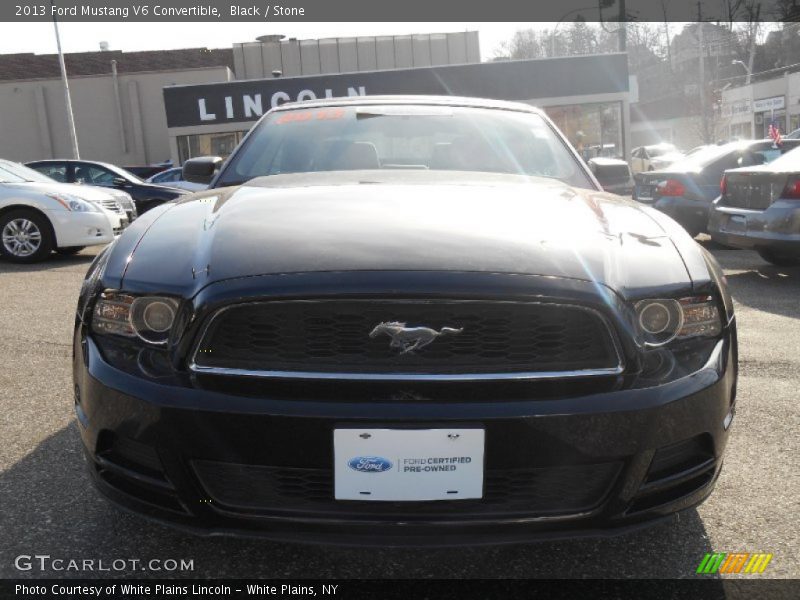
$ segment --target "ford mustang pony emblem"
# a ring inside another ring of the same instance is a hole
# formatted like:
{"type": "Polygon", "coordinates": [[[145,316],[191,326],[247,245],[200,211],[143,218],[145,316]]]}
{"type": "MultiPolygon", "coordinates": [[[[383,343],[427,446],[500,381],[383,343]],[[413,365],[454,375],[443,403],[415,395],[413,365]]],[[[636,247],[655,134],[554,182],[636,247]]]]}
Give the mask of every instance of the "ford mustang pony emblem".
{"type": "Polygon", "coordinates": [[[373,329],[370,334],[370,338],[374,338],[383,333],[387,334],[391,339],[390,344],[390,348],[400,349],[400,354],[412,353],[428,345],[441,335],[453,335],[460,334],[464,328],[442,327],[439,331],[426,327],[406,327],[406,324],[401,322],[382,322],[373,329]]]}

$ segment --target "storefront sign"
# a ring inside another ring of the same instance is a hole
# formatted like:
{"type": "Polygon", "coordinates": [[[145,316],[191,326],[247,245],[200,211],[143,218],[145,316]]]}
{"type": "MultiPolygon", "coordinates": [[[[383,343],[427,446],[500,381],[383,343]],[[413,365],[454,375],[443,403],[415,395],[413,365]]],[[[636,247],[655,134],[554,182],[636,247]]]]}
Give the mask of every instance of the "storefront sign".
{"type": "Polygon", "coordinates": [[[776,97],[754,100],[753,105],[753,112],[763,112],[783,109],[785,106],[785,96],[776,96],[776,97]]]}
{"type": "Polygon", "coordinates": [[[723,117],[731,117],[750,113],[750,103],[749,99],[742,99],[723,104],[721,111],[723,117]]]}
{"type": "Polygon", "coordinates": [[[462,65],[323,75],[228,82],[216,84],[164,87],[164,95],[168,127],[177,127],[254,121],[273,107],[288,102],[357,95],[396,94],[410,94],[451,95],[522,101],[544,98],[581,96],[628,92],[628,76],[626,54],[607,54],[544,60],[508,61],[462,65]]]}

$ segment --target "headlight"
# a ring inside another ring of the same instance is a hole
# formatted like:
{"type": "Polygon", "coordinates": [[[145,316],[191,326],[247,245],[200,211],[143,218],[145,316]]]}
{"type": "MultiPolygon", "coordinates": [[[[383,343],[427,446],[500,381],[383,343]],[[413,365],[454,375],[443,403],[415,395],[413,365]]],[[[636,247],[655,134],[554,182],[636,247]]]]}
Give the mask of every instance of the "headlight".
{"type": "Polygon", "coordinates": [[[716,303],[711,295],[676,299],[654,299],[642,300],[635,305],[636,323],[639,335],[645,345],[651,347],[662,346],[676,339],[696,337],[715,337],[721,333],[722,324],[716,303]]]}
{"type": "Polygon", "coordinates": [[[145,296],[135,297],[131,295],[113,292],[103,292],[95,304],[92,321],[92,328],[96,333],[119,335],[127,337],[138,337],[148,343],[161,345],[167,342],[177,311],[178,304],[175,299],[157,296],[145,296]]]}
{"type": "Polygon", "coordinates": [[[57,201],[68,210],[74,212],[100,212],[100,209],[92,203],[77,197],[67,194],[46,193],[47,196],[57,201]]]}

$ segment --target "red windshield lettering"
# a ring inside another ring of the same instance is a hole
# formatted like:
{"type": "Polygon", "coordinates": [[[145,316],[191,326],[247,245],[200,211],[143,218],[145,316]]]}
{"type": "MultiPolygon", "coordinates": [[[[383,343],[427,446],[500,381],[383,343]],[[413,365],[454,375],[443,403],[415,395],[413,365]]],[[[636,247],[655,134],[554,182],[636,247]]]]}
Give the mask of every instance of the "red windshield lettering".
{"type": "Polygon", "coordinates": [[[279,125],[294,122],[303,122],[313,120],[334,120],[343,118],[346,113],[344,109],[328,109],[313,111],[308,110],[300,111],[290,111],[280,115],[273,123],[279,125]]]}

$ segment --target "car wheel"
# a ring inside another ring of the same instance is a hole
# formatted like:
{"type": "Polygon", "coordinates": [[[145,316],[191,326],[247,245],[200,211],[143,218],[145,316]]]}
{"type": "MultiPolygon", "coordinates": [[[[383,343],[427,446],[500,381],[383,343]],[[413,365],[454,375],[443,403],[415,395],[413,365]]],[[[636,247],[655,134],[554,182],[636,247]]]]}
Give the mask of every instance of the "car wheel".
{"type": "Polygon", "coordinates": [[[78,253],[86,247],[84,246],[72,246],[70,247],[61,247],[56,249],[56,252],[61,255],[73,255],[78,253]]]}
{"type": "Polygon", "coordinates": [[[800,266],[800,257],[795,257],[776,254],[774,251],[766,249],[758,249],[757,252],[764,260],[774,265],[783,267],[796,266],[800,266]]]}
{"type": "Polygon", "coordinates": [[[54,245],[54,237],[52,233],[50,224],[45,216],[33,210],[21,209],[11,211],[0,217],[0,252],[8,259],[14,262],[29,263],[45,260],[52,252],[54,245]]]}

